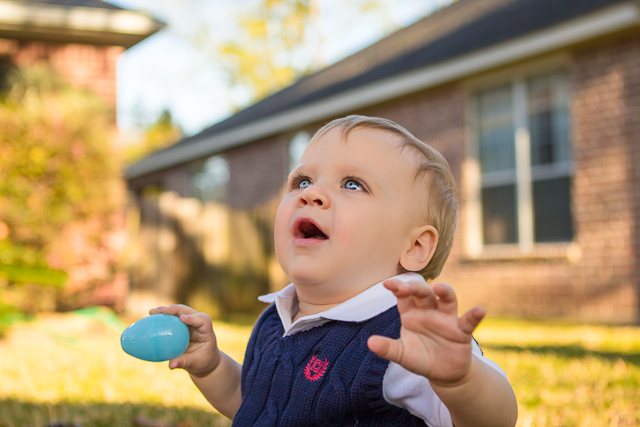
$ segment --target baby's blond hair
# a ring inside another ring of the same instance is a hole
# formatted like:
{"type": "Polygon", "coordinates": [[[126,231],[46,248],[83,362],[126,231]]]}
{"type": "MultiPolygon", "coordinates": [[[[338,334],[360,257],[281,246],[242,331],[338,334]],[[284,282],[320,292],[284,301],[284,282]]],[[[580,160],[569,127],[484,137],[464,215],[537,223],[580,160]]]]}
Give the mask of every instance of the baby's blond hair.
{"type": "Polygon", "coordinates": [[[416,179],[423,176],[427,187],[427,210],[426,221],[438,231],[438,241],[435,253],[427,266],[418,272],[427,280],[432,280],[439,275],[451,250],[457,219],[456,187],[454,178],[447,161],[439,152],[414,136],[407,129],[388,119],[356,115],[351,115],[343,118],[336,119],[328,123],[316,132],[311,141],[312,144],[329,131],[335,128],[342,128],[342,137],[346,138],[350,132],[358,128],[378,129],[389,132],[400,137],[402,148],[408,147],[420,152],[424,158],[419,163],[416,173],[416,179]]]}

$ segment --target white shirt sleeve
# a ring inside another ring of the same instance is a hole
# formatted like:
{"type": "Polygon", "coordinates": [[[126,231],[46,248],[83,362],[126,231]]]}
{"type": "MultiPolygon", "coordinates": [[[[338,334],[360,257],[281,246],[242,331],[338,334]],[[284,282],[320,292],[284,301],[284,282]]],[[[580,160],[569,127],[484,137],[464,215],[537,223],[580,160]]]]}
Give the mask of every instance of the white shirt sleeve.
{"type": "MultiPolygon", "coordinates": [[[[454,427],[448,410],[433,390],[429,382],[425,377],[412,373],[395,363],[390,362],[383,378],[383,396],[387,402],[405,409],[415,416],[421,418],[428,427],[454,427]]],[[[483,356],[478,344],[473,340],[472,353],[479,359],[506,377],[506,373],[494,362],[483,356]]]]}

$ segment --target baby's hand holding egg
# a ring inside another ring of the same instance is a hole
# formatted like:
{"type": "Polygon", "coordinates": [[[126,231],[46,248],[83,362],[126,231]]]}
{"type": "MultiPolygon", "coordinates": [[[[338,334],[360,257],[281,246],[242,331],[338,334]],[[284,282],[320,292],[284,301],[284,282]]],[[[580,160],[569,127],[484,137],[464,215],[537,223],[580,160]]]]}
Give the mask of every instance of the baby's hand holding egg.
{"type": "Polygon", "coordinates": [[[121,340],[121,344],[122,348],[127,354],[145,361],[158,362],[170,360],[183,354],[186,350],[189,344],[190,335],[188,327],[177,316],[162,314],[154,314],[136,321],[132,324],[122,333],[121,340]]]}

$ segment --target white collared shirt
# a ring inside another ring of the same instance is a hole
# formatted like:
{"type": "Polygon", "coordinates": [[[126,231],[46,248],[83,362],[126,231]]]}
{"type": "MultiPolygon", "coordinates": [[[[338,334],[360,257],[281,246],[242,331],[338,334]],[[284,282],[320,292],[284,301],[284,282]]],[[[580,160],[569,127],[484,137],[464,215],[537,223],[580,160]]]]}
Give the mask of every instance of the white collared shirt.
{"type": "MultiPolygon", "coordinates": [[[[259,297],[260,301],[267,303],[274,303],[284,328],[284,336],[290,335],[313,328],[334,320],[348,322],[362,322],[370,319],[397,305],[397,299],[394,294],[383,286],[380,282],[348,300],[326,311],[317,314],[302,317],[292,322],[294,316],[298,309],[297,297],[295,285],[291,284],[280,291],[259,297]]],[[[388,403],[404,408],[414,415],[424,420],[427,425],[433,427],[454,427],[448,410],[432,389],[427,378],[410,372],[394,362],[390,362],[383,378],[383,396],[388,403]]],[[[472,351],[477,358],[486,363],[506,377],[504,371],[492,361],[484,357],[477,344],[474,340],[472,351]]],[[[423,277],[416,273],[404,273],[394,277],[404,282],[413,281],[424,281],[423,277]]]]}

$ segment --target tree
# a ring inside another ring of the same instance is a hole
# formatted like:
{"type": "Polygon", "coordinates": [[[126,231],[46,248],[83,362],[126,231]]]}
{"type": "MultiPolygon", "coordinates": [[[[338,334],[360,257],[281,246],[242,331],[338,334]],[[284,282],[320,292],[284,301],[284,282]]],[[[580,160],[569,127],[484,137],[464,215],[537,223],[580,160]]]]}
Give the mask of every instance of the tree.
{"type": "MultiPolygon", "coordinates": [[[[329,65],[323,55],[323,6],[330,2],[323,0],[238,0],[234,2],[213,2],[209,0],[166,0],[162,2],[147,0],[139,0],[151,11],[165,15],[171,29],[192,43],[197,49],[205,54],[215,66],[222,67],[229,83],[230,102],[236,110],[290,84],[295,79],[329,65]],[[224,20],[220,19],[221,14],[225,16],[224,20]]],[[[348,10],[353,14],[372,14],[381,18],[385,32],[398,28],[399,24],[391,19],[388,10],[394,3],[388,0],[341,0],[334,2],[342,10],[348,10]]]]}
{"type": "MultiPolygon", "coordinates": [[[[10,89],[0,100],[0,287],[31,284],[61,288],[67,280],[66,270],[77,261],[63,248],[55,251],[68,224],[80,221],[96,221],[100,226],[94,228],[96,242],[109,221],[103,220],[114,214],[119,207],[122,194],[120,175],[122,162],[112,143],[113,113],[98,96],[87,91],[73,88],[44,65],[20,70],[12,74],[10,89]]],[[[59,293],[47,291],[47,299],[55,298],[59,293]]],[[[30,303],[42,302],[32,294],[30,303]]]]}
{"type": "Polygon", "coordinates": [[[164,109],[156,122],[145,130],[140,140],[130,143],[125,150],[125,158],[128,163],[132,163],[154,152],[169,146],[181,139],[183,135],[181,127],[173,122],[172,114],[168,109],[164,109]]]}
{"type": "MultiPolygon", "coordinates": [[[[228,74],[232,85],[247,89],[250,95],[249,101],[256,101],[288,85],[297,78],[320,69],[328,65],[327,61],[322,54],[323,35],[321,27],[321,0],[260,0],[251,8],[242,11],[236,19],[238,26],[238,32],[234,38],[225,40],[218,44],[216,53],[228,74]]],[[[382,0],[343,0],[340,5],[344,8],[351,6],[360,14],[375,13],[381,17],[390,16],[384,13],[388,5],[382,0]]],[[[201,39],[207,34],[207,26],[202,26],[198,34],[201,39]]],[[[204,46],[208,38],[200,40],[194,37],[194,44],[204,46]]],[[[385,22],[388,29],[397,27],[397,23],[385,22]]]]}
{"type": "Polygon", "coordinates": [[[290,84],[296,79],[325,67],[338,58],[362,47],[362,43],[373,42],[373,38],[384,36],[417,18],[449,4],[456,0],[236,0],[232,2],[224,0],[128,0],[149,13],[157,15],[169,24],[167,30],[190,42],[202,54],[193,65],[182,63],[182,75],[185,80],[197,81],[204,69],[211,71],[207,78],[226,80],[213,96],[218,111],[236,111],[290,84]],[[336,50],[335,45],[347,46],[336,50]]]}
{"type": "Polygon", "coordinates": [[[243,13],[238,19],[239,29],[239,37],[221,43],[218,52],[233,85],[250,88],[253,99],[261,99],[270,93],[287,85],[296,77],[309,71],[312,67],[311,63],[294,64],[291,56],[285,55],[294,51],[304,43],[307,30],[313,27],[313,21],[317,14],[316,2],[309,0],[264,0],[260,6],[247,13],[243,13]]]}

